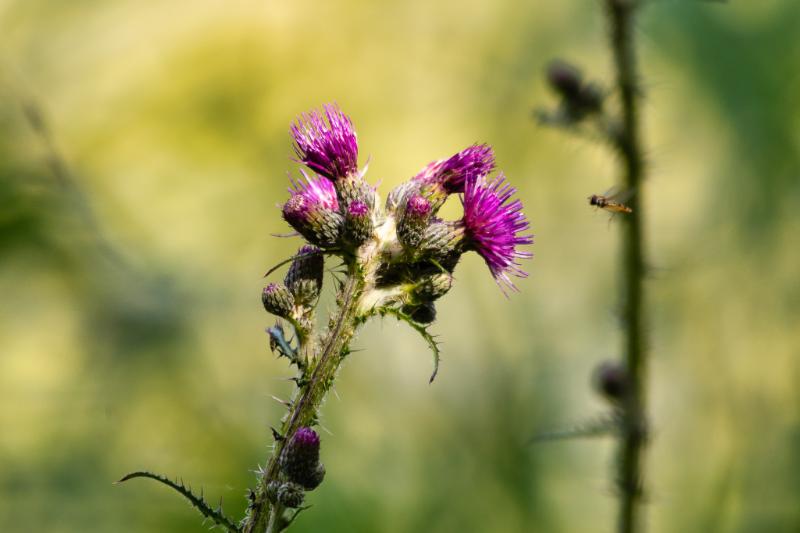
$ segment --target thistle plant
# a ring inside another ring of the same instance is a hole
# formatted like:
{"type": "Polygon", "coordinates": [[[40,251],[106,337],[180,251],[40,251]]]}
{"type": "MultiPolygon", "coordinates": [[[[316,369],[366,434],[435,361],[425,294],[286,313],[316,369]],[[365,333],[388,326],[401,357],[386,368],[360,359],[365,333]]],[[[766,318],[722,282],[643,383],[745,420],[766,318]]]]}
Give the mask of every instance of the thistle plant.
{"type": "Polygon", "coordinates": [[[457,264],[465,253],[475,252],[482,257],[502,292],[517,290],[512,278],[526,276],[519,262],[532,256],[521,248],[534,242],[515,190],[500,172],[492,177],[496,162],[491,147],[479,143],[424,167],[417,175],[393,189],[382,207],[376,189],[366,181],[366,168],[358,168],[358,143],[352,122],[337,106],[329,105],[301,116],[291,128],[296,162],[306,167],[291,184],[288,198],[281,208],[283,218],[305,242],[291,258],[279,265],[290,264],[282,282],[270,281],[262,292],[263,307],[278,319],[267,331],[271,349],[295,368],[295,390],[290,400],[281,400],[288,410],[273,434],[274,446],[265,466],[259,469],[257,487],[249,492],[247,514],[238,525],[224,515],[221,508],[213,509],[181,484],[147,472],[137,472],[122,478],[151,477],[176,489],[216,525],[230,531],[253,533],[284,531],[304,508],[307,494],[322,483],[327,472],[320,460],[320,435],[313,429],[318,423],[320,405],[336,379],[338,369],[350,352],[349,346],[358,328],[371,318],[390,316],[406,323],[423,337],[433,355],[432,383],[439,367],[439,345],[428,329],[436,316],[435,303],[451,289],[457,264]],[[317,309],[325,265],[328,260],[336,260],[338,269],[333,278],[336,304],[323,331],[317,331],[317,309]],[[452,195],[460,196],[464,215],[458,220],[444,220],[437,215],[440,209],[452,195]]]}

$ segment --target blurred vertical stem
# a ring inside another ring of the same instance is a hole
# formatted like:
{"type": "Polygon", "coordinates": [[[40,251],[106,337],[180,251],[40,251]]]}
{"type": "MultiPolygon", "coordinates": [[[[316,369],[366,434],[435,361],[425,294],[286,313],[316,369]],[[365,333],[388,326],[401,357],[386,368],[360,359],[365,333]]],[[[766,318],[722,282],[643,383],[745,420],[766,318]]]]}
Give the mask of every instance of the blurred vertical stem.
{"type": "Polygon", "coordinates": [[[642,483],[644,471],[644,450],[646,442],[646,399],[647,355],[644,336],[643,306],[644,292],[643,284],[644,266],[642,199],[645,168],[641,145],[639,117],[639,90],[634,29],[635,17],[640,6],[638,0],[605,0],[610,28],[610,44],[612,48],[617,90],[621,101],[622,121],[615,141],[624,165],[623,185],[625,189],[633,192],[629,205],[633,211],[625,218],[622,228],[624,301],[623,315],[626,328],[624,357],[630,378],[630,392],[624,406],[624,424],[620,444],[617,480],[621,494],[618,522],[618,533],[632,533],[640,531],[641,516],[642,483]]]}
{"type": "Polygon", "coordinates": [[[347,348],[356,328],[358,316],[358,304],[365,284],[362,266],[354,259],[348,266],[347,276],[337,296],[338,308],[331,318],[328,331],[321,345],[318,355],[312,364],[310,379],[301,384],[285,418],[281,430],[282,439],[276,441],[271,457],[262,473],[250,511],[242,528],[243,533],[276,533],[283,530],[287,525],[284,517],[285,507],[279,503],[270,502],[267,492],[268,483],[280,479],[279,459],[285,444],[300,427],[314,425],[318,409],[326,394],[333,384],[336,372],[347,353],[347,348]]]}

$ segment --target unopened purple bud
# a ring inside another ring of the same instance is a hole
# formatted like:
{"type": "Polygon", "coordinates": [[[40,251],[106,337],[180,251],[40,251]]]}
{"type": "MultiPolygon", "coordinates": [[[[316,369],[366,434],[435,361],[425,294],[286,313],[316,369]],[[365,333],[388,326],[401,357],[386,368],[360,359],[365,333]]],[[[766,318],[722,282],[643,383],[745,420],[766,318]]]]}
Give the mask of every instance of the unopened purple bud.
{"type": "Polygon", "coordinates": [[[294,306],[294,298],[290,291],[284,284],[275,283],[271,283],[263,289],[262,296],[262,302],[266,310],[272,314],[282,318],[287,318],[292,314],[294,306]]]}
{"type": "Polygon", "coordinates": [[[374,227],[372,219],[370,207],[365,203],[359,200],[355,200],[348,205],[345,220],[345,240],[355,246],[359,246],[365,242],[371,237],[374,227]]]}
{"type": "Polygon", "coordinates": [[[412,195],[408,200],[406,204],[405,215],[415,218],[424,218],[431,214],[431,203],[421,195],[412,195]]]}
{"type": "Polygon", "coordinates": [[[576,96],[580,93],[582,85],[582,76],[579,70],[571,64],[561,60],[553,60],[547,65],[546,76],[547,80],[551,87],[559,94],[567,98],[572,98],[576,96]]]}
{"type": "Polygon", "coordinates": [[[333,181],[352,175],[357,173],[358,144],[355,132],[351,120],[336,105],[324,105],[323,110],[324,114],[315,110],[301,116],[291,128],[291,132],[295,143],[295,151],[299,160],[315,172],[333,181]]]}
{"type": "Polygon", "coordinates": [[[405,248],[409,250],[413,250],[419,246],[423,239],[425,230],[428,225],[432,210],[432,206],[430,201],[419,193],[413,193],[407,197],[398,210],[397,233],[398,238],[405,248]]]}
{"type": "Polygon", "coordinates": [[[420,189],[421,183],[412,179],[399,185],[390,191],[386,203],[386,209],[390,212],[395,211],[398,207],[402,206],[404,201],[409,194],[420,189]]]}
{"type": "Polygon", "coordinates": [[[630,386],[629,381],[629,374],[625,365],[621,363],[613,361],[605,361],[598,365],[594,372],[593,381],[595,387],[598,393],[611,402],[618,402],[623,400],[628,394],[630,386]]]}
{"type": "Polygon", "coordinates": [[[281,468],[290,480],[297,483],[310,490],[319,485],[324,475],[324,469],[319,462],[320,439],[315,431],[307,427],[301,427],[295,433],[287,444],[281,456],[281,468]]]}

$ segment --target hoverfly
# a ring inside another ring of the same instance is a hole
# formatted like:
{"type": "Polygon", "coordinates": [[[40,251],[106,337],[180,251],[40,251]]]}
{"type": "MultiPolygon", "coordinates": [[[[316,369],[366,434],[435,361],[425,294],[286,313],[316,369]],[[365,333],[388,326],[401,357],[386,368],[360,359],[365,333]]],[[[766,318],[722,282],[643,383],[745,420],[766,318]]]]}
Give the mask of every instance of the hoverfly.
{"type": "Polygon", "coordinates": [[[632,196],[632,191],[625,191],[609,195],[607,193],[602,195],[594,194],[588,197],[589,203],[592,206],[603,209],[614,214],[620,213],[627,214],[632,213],[632,209],[623,203],[632,196]]]}

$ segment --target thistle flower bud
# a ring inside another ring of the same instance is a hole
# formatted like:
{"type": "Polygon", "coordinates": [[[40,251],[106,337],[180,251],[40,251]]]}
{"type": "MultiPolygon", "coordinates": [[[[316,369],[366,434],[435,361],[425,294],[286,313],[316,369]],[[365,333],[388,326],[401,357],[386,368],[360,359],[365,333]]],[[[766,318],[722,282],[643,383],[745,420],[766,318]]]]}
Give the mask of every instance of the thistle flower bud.
{"type": "Polygon", "coordinates": [[[262,302],[266,310],[273,315],[283,318],[287,318],[292,314],[294,307],[294,298],[290,291],[284,284],[275,283],[271,283],[263,289],[262,296],[262,302]]]}
{"type": "Polygon", "coordinates": [[[587,83],[582,89],[580,96],[580,104],[582,109],[587,113],[592,113],[599,112],[602,108],[605,96],[604,91],[597,83],[587,83]]]}
{"type": "Polygon", "coordinates": [[[581,72],[575,67],[565,62],[559,60],[555,60],[548,65],[546,77],[550,85],[561,98],[562,102],[562,108],[568,120],[578,121],[590,114],[599,112],[602,108],[604,97],[603,91],[597,84],[584,82],[581,72]]]}
{"type": "Polygon", "coordinates": [[[414,191],[420,189],[420,183],[413,180],[402,183],[391,190],[387,198],[386,205],[386,210],[390,212],[394,211],[403,204],[405,198],[414,191]]]}
{"type": "Polygon", "coordinates": [[[463,251],[464,235],[464,229],[462,224],[455,222],[442,221],[437,219],[432,221],[425,229],[419,248],[421,255],[430,256],[436,259],[447,257],[456,254],[460,255],[463,251]]]}
{"type": "Polygon", "coordinates": [[[356,200],[349,204],[345,218],[345,239],[356,246],[359,246],[368,240],[371,236],[374,228],[371,211],[368,205],[358,200],[356,200]]]}
{"type": "Polygon", "coordinates": [[[413,294],[421,301],[431,302],[441,297],[447,293],[452,286],[453,280],[453,276],[448,273],[441,272],[439,273],[425,276],[418,282],[414,285],[413,294]]]}
{"type": "Polygon", "coordinates": [[[580,93],[583,81],[581,72],[574,66],[564,61],[556,59],[549,63],[546,70],[546,79],[555,92],[566,98],[573,98],[580,93]]]}
{"type": "Polygon", "coordinates": [[[287,272],[284,282],[299,304],[307,306],[314,302],[319,295],[323,283],[324,263],[324,258],[320,249],[310,245],[304,245],[298,251],[287,272]]]}
{"type": "Polygon", "coordinates": [[[324,467],[320,469],[319,455],[320,443],[319,437],[315,431],[307,427],[301,427],[296,431],[282,453],[280,463],[281,468],[289,479],[310,490],[318,486],[324,476],[324,467]]]}
{"type": "Polygon", "coordinates": [[[290,482],[285,482],[277,489],[277,500],[283,505],[288,508],[296,508],[301,506],[305,496],[303,488],[296,483],[290,482]]]}
{"type": "Polygon", "coordinates": [[[316,488],[321,484],[325,477],[326,471],[324,464],[319,463],[303,485],[306,490],[310,491],[316,488]]]}
{"type": "Polygon", "coordinates": [[[598,365],[593,374],[593,382],[595,390],[608,401],[613,402],[620,402],[629,394],[630,380],[628,371],[624,364],[613,361],[605,361],[598,365]]]}
{"type": "Polygon", "coordinates": [[[375,205],[376,194],[375,189],[360,176],[355,175],[344,179],[337,180],[334,184],[339,204],[346,211],[349,206],[354,202],[360,202],[368,206],[371,211],[375,205]]]}
{"type": "Polygon", "coordinates": [[[278,500],[278,493],[282,483],[276,480],[273,480],[268,483],[266,491],[267,497],[271,502],[276,503],[278,500]]]}
{"type": "Polygon", "coordinates": [[[398,213],[397,230],[398,239],[406,249],[416,249],[422,241],[432,210],[431,203],[424,197],[417,193],[412,193],[404,199],[398,213]]]}
{"type": "Polygon", "coordinates": [[[426,302],[418,306],[405,306],[403,309],[413,320],[421,324],[431,324],[436,318],[437,312],[433,302],[426,302]]]}
{"type": "Polygon", "coordinates": [[[312,179],[303,173],[306,182],[298,181],[293,184],[294,188],[289,190],[291,197],[284,205],[282,209],[283,218],[297,231],[311,243],[321,247],[331,247],[337,243],[344,224],[344,218],[338,213],[339,205],[335,190],[331,182],[323,178],[312,179]]]}

